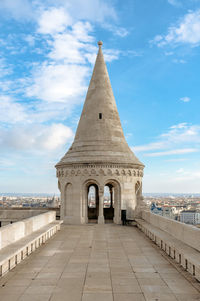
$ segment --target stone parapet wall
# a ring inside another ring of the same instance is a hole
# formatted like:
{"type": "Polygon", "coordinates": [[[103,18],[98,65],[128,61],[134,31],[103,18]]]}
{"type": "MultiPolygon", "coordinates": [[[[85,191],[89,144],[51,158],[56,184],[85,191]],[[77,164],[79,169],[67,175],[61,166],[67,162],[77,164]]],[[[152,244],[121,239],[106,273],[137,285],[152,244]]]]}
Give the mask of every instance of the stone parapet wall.
{"type": "Polygon", "coordinates": [[[0,229],[0,250],[3,248],[8,246],[13,243],[38,230],[48,224],[55,221],[56,219],[56,212],[54,211],[50,211],[24,220],[17,222],[16,223],[7,225],[1,228],[0,229]]]}
{"type": "Polygon", "coordinates": [[[31,209],[27,210],[27,209],[24,210],[20,208],[15,209],[11,209],[5,208],[4,209],[0,209],[0,221],[10,221],[14,222],[23,220],[24,219],[32,217],[37,215],[42,214],[48,211],[48,208],[44,210],[39,210],[31,209]]]}
{"type": "Polygon", "coordinates": [[[157,215],[148,211],[142,211],[142,219],[146,221],[156,227],[166,232],[182,242],[199,251],[200,251],[200,229],[194,226],[185,224],[182,223],[162,216],[157,215]]]}

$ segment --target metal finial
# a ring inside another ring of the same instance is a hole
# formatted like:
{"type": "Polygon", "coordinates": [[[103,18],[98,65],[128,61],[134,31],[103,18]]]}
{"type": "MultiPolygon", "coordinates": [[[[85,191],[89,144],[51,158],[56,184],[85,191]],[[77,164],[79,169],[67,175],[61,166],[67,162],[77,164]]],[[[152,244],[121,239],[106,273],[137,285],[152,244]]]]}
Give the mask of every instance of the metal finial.
{"type": "Polygon", "coordinates": [[[101,41],[98,42],[99,47],[101,47],[103,44],[103,42],[101,41]]]}

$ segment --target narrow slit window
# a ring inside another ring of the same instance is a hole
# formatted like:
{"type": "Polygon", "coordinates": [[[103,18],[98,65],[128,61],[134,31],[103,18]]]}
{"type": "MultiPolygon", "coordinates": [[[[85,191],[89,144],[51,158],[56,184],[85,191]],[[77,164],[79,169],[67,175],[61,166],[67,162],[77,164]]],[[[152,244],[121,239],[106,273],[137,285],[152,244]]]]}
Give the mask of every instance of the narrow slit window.
{"type": "Polygon", "coordinates": [[[99,113],[99,119],[102,119],[102,113],[99,113]]]}

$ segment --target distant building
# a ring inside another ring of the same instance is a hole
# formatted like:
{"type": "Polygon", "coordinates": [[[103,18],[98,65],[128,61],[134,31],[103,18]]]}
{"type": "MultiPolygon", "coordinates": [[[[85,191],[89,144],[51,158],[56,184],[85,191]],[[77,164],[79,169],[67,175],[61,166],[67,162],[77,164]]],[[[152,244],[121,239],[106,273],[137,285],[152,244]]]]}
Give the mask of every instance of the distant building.
{"type": "Polygon", "coordinates": [[[168,218],[175,219],[175,207],[165,206],[159,207],[155,205],[157,204],[153,203],[152,202],[151,208],[151,212],[154,212],[152,213],[157,214],[168,218]]]}
{"type": "Polygon", "coordinates": [[[198,212],[195,210],[185,210],[180,213],[180,221],[187,224],[194,224],[192,225],[200,224],[200,212],[198,212]]]}
{"type": "Polygon", "coordinates": [[[170,219],[175,219],[175,213],[176,209],[175,207],[167,206],[163,206],[162,209],[163,209],[162,213],[164,214],[161,214],[165,217],[172,218],[170,219]]]}
{"type": "Polygon", "coordinates": [[[152,213],[157,214],[162,216],[163,215],[163,211],[162,207],[157,207],[155,203],[152,203],[151,208],[152,213]]]}

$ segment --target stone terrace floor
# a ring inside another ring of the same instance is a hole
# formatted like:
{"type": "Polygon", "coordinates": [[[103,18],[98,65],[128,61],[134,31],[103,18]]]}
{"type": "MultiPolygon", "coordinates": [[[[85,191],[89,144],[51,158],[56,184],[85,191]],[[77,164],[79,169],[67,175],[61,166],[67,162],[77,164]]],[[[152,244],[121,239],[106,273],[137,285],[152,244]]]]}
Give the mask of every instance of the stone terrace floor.
{"type": "Polygon", "coordinates": [[[187,280],[182,273],[167,260],[167,256],[163,256],[161,251],[135,227],[114,225],[115,224],[98,225],[93,224],[81,226],[69,226],[63,225],[62,230],[46,243],[0,280],[0,301],[18,300],[22,301],[31,300],[36,301],[40,300],[61,301],[59,300],[74,301],[148,301],[152,300],[161,301],[187,301],[200,300],[200,294],[198,290],[199,284],[193,280],[193,283],[187,280]]]}

